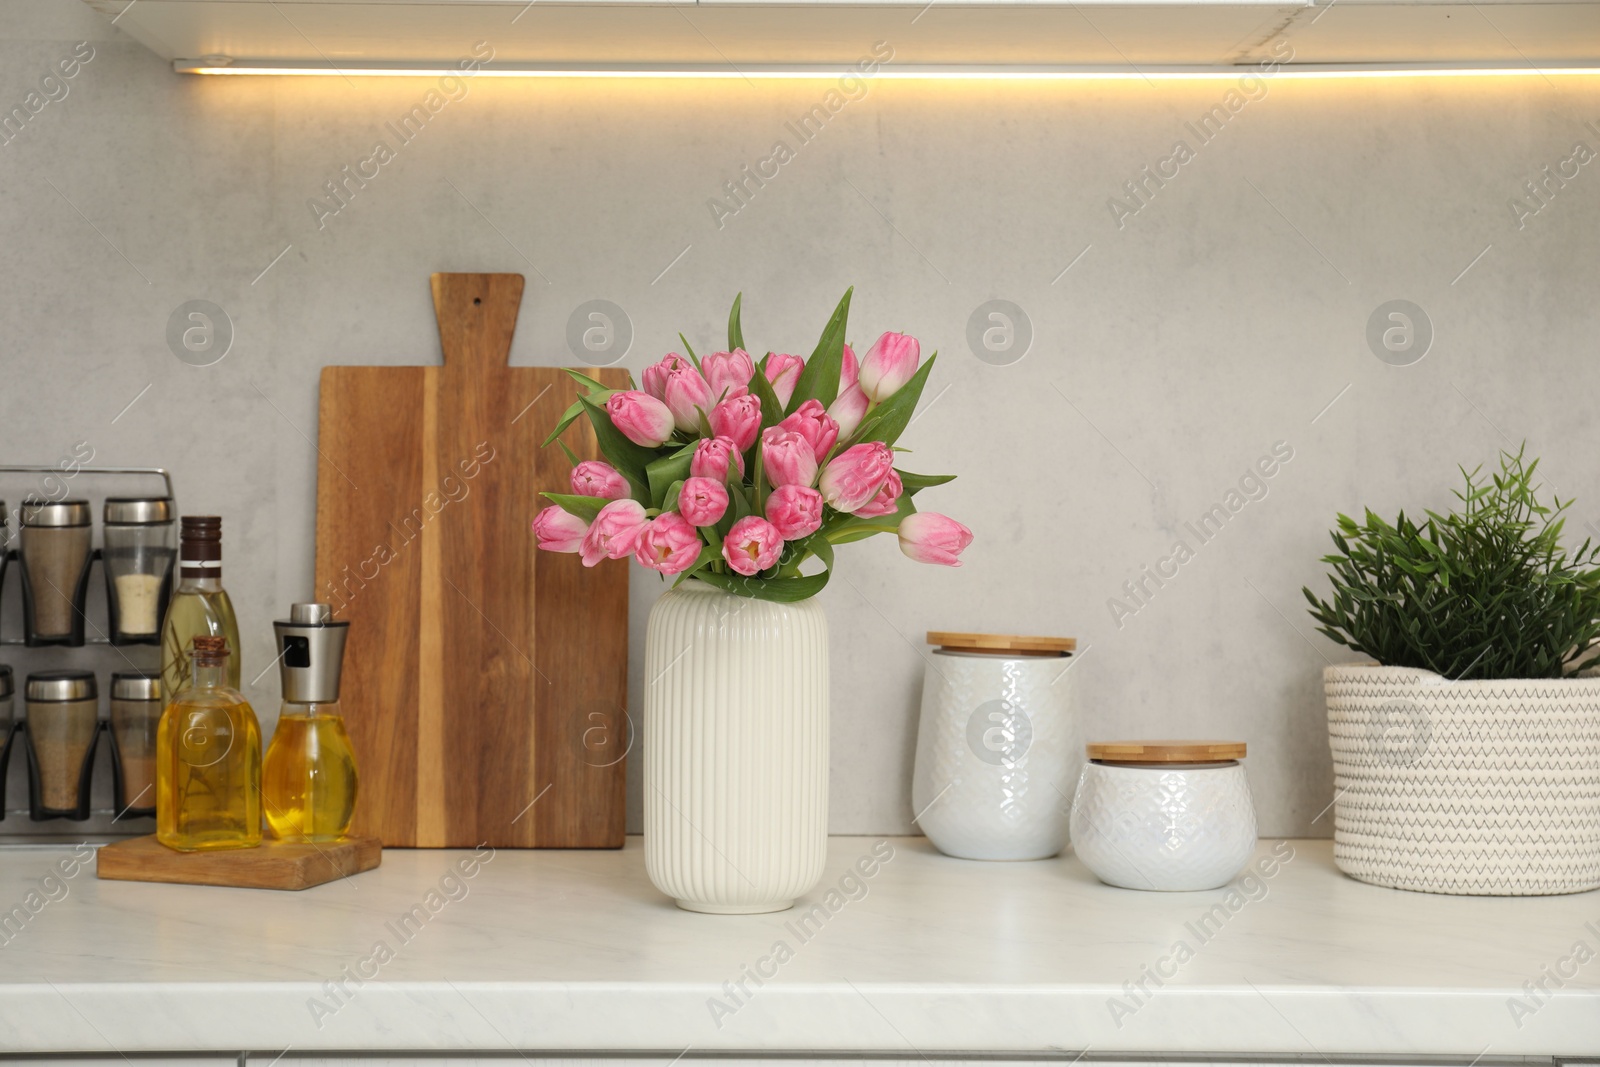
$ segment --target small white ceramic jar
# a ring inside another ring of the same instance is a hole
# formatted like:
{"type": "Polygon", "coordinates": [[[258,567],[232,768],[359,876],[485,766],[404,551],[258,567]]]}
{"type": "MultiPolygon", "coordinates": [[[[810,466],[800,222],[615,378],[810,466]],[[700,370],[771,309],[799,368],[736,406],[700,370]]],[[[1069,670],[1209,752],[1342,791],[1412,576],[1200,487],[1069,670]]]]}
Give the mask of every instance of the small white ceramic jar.
{"type": "Polygon", "coordinates": [[[1066,844],[1066,808],[1079,757],[1079,743],[1071,705],[1070,653],[1075,647],[1074,639],[932,632],[928,643],[937,645],[925,673],[912,793],[913,811],[920,829],[939,850],[954,857],[981,860],[1035,860],[1057,855],[1066,844]]]}
{"type": "Polygon", "coordinates": [[[1164,741],[1091,744],[1087,749],[1090,762],[1084,766],[1072,805],[1071,834],[1076,856],[1103,882],[1123,888],[1162,891],[1195,891],[1225,886],[1246,865],[1256,846],[1256,818],[1242,760],[1246,747],[1243,743],[1164,741]]]}

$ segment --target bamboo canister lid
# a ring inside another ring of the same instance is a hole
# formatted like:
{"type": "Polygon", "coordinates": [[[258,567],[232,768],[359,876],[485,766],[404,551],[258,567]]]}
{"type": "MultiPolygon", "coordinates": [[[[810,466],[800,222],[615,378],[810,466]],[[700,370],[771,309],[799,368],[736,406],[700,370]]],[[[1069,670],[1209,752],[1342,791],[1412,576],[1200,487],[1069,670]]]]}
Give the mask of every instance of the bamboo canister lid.
{"type": "Polygon", "coordinates": [[[1155,740],[1151,741],[1120,741],[1093,743],[1087,745],[1087,757],[1092,760],[1139,764],[1226,762],[1245,758],[1247,745],[1243,742],[1190,740],[1155,740]]]}
{"type": "Polygon", "coordinates": [[[940,646],[942,651],[977,652],[1004,655],[1061,655],[1074,652],[1077,639],[1039,636],[988,634],[961,632],[929,631],[926,636],[929,644],[940,646]]]}

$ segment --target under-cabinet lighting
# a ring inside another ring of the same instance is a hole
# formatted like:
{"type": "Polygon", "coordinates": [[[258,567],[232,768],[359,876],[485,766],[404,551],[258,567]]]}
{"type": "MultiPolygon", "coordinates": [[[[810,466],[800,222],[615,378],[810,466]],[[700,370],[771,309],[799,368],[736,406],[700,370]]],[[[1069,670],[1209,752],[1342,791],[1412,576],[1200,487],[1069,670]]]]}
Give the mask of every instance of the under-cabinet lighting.
{"type": "MultiPolygon", "coordinates": [[[[1600,63],[1561,62],[1547,66],[1456,63],[1442,64],[1287,64],[1268,71],[1257,65],[1110,67],[1019,65],[883,65],[870,77],[877,79],[974,80],[1146,80],[1234,79],[1253,74],[1272,78],[1559,77],[1600,75],[1600,63]]],[[[401,62],[366,62],[338,65],[323,62],[276,60],[233,60],[225,62],[210,59],[174,61],[174,70],[186,74],[354,77],[424,77],[451,76],[515,78],[570,78],[833,79],[861,75],[851,66],[751,64],[740,67],[661,64],[492,64],[467,73],[453,63],[401,62]]]]}

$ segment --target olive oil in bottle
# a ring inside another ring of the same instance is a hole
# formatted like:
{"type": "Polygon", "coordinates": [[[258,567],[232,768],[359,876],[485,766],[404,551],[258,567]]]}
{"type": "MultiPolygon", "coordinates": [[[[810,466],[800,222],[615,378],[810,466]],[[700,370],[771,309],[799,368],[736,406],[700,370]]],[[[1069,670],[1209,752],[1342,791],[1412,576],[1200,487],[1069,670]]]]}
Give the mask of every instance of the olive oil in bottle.
{"type": "Polygon", "coordinates": [[[259,724],[252,708],[238,690],[227,684],[228,645],[225,637],[201,636],[192,639],[189,660],[192,665],[191,683],[173,697],[162,713],[157,732],[157,840],[176,851],[193,851],[253,847],[261,842],[261,746],[259,724]]]}
{"type": "Polygon", "coordinates": [[[182,516],[179,583],[171,598],[162,627],[161,662],[163,692],[175,695],[190,684],[191,674],[189,659],[190,642],[197,636],[216,636],[225,638],[231,653],[227,668],[227,685],[239,689],[241,677],[238,625],[231,600],[221,584],[221,518],[213,516],[182,516]]]}
{"type": "Polygon", "coordinates": [[[348,834],[355,806],[358,778],[353,753],[338,706],[340,676],[348,621],[333,621],[330,605],[319,603],[293,604],[289,620],[275,622],[284,702],[266,755],[263,776],[263,805],[270,835],[279,841],[334,841],[348,834]]]}

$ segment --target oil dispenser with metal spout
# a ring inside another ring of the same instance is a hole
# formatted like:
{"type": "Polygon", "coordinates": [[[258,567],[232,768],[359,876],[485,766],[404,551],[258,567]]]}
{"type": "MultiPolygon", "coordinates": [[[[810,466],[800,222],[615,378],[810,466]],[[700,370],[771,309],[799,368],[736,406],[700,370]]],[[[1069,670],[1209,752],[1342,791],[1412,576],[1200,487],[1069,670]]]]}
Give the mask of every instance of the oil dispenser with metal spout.
{"type": "Polygon", "coordinates": [[[284,702],[265,758],[262,775],[262,802],[270,836],[280,841],[333,841],[348,834],[357,795],[357,773],[353,753],[338,705],[343,654],[349,623],[333,619],[330,605],[323,603],[294,603],[288,620],[274,621],[284,702]]]}

